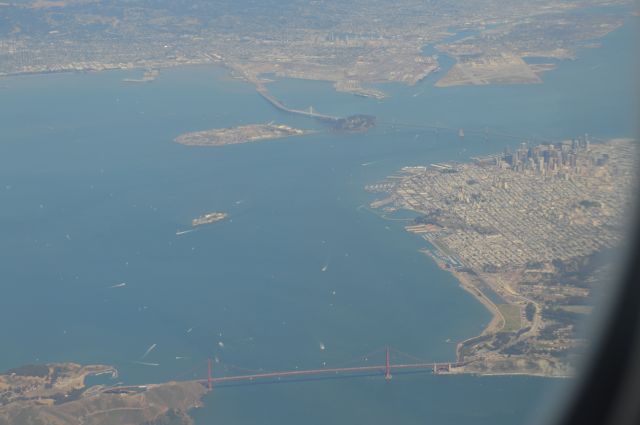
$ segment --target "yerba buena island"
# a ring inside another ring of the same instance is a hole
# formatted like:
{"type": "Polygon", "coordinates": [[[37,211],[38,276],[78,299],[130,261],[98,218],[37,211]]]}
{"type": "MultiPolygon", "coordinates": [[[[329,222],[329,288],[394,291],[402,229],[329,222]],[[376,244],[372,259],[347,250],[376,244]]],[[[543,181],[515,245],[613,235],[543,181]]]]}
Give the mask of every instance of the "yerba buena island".
{"type": "Polygon", "coordinates": [[[570,376],[586,341],[576,330],[592,308],[591,292],[612,265],[598,260],[597,255],[619,246],[625,227],[621,211],[629,210],[635,174],[635,140],[623,139],[594,144],[586,137],[549,144],[533,146],[524,143],[514,151],[474,158],[472,163],[437,163],[424,166],[402,168],[401,174],[366,188],[373,192],[385,191],[389,196],[371,204],[389,214],[399,208],[420,214],[405,230],[421,235],[434,248],[425,252],[460,281],[461,285],[492,312],[493,318],[482,334],[458,343],[457,350],[458,362],[465,364],[456,371],[483,373],[519,373],[553,376],[570,376]]]}

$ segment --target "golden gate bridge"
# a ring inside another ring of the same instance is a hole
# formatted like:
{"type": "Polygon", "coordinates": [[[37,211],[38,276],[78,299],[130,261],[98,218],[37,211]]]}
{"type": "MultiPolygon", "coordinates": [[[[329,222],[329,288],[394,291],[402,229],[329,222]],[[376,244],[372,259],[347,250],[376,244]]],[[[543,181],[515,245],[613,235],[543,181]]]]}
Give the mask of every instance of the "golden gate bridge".
{"type": "MultiPolygon", "coordinates": [[[[364,356],[357,357],[359,361],[369,362],[370,356],[380,352],[384,352],[384,360],[377,364],[372,364],[337,367],[329,367],[272,371],[253,371],[244,374],[218,376],[214,374],[214,362],[211,358],[207,359],[207,377],[194,379],[175,379],[176,381],[195,382],[202,384],[210,391],[219,384],[242,383],[257,383],[261,381],[267,383],[280,383],[296,381],[288,378],[323,377],[355,378],[376,375],[383,377],[387,381],[391,380],[394,371],[401,371],[405,373],[429,371],[435,374],[454,372],[456,368],[464,366],[467,362],[426,362],[388,346],[377,349],[364,356]],[[399,356],[410,359],[398,362],[392,361],[392,355],[399,356]]],[[[104,387],[101,392],[110,393],[138,392],[147,386],[133,385],[104,387]]],[[[200,363],[181,376],[196,372],[204,366],[200,363]]],[[[229,365],[225,369],[236,369],[247,370],[229,365]]]]}
{"type": "MultiPolygon", "coordinates": [[[[211,358],[207,360],[207,378],[196,380],[206,386],[210,391],[217,384],[234,382],[268,380],[276,380],[280,381],[284,378],[318,376],[342,376],[346,377],[369,376],[372,372],[384,376],[385,380],[391,380],[393,372],[401,370],[410,371],[431,370],[434,374],[451,372],[453,369],[464,366],[464,362],[414,362],[392,363],[391,353],[410,356],[388,346],[384,348],[385,357],[383,364],[353,366],[347,367],[326,367],[310,369],[297,369],[224,376],[214,376],[213,362],[211,358]]],[[[364,360],[369,360],[366,355],[364,360]]],[[[411,356],[414,360],[420,360],[411,356]]]]}

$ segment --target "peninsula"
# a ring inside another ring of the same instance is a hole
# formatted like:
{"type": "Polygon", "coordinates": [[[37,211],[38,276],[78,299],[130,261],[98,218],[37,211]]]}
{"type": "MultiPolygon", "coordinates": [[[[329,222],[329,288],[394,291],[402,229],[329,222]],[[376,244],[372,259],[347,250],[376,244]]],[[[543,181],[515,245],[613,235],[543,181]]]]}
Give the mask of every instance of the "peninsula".
{"type": "Polygon", "coordinates": [[[515,84],[528,84],[543,83],[540,77],[541,71],[548,70],[548,68],[542,68],[538,64],[538,69],[534,69],[534,67],[527,64],[521,57],[513,55],[499,55],[499,56],[475,58],[473,59],[459,59],[449,72],[436,83],[436,87],[445,87],[463,85],[515,84]]]}
{"type": "Polygon", "coordinates": [[[29,365],[10,370],[0,376],[0,425],[119,425],[123,424],[142,425],[168,423],[179,425],[189,425],[193,423],[187,412],[191,409],[201,405],[201,399],[207,389],[201,384],[194,382],[172,382],[160,384],[120,387],[115,389],[102,385],[86,387],[85,377],[101,374],[109,374],[113,377],[117,377],[117,372],[112,366],[98,365],[83,366],[73,363],[57,363],[42,365],[29,365]]]}
{"type": "Polygon", "coordinates": [[[431,245],[424,252],[458,279],[462,287],[478,299],[493,315],[493,319],[480,335],[458,343],[457,361],[466,365],[456,371],[492,374],[525,374],[551,376],[569,376],[588,341],[577,331],[592,308],[591,290],[604,281],[611,267],[604,254],[614,251],[621,241],[625,230],[623,216],[629,205],[635,176],[635,142],[626,138],[595,144],[585,137],[548,145],[529,146],[525,143],[515,150],[473,159],[472,163],[444,163],[404,168],[399,175],[368,187],[369,191],[387,193],[386,198],[371,203],[373,208],[380,208],[389,213],[399,209],[415,211],[419,216],[405,229],[421,236],[431,245]]]}
{"type": "Polygon", "coordinates": [[[175,142],[189,146],[220,146],[253,142],[264,140],[282,138],[294,136],[301,136],[310,133],[310,131],[297,129],[284,125],[274,124],[271,123],[267,124],[258,124],[246,125],[228,128],[207,130],[182,134],[175,139],[175,142]]]}

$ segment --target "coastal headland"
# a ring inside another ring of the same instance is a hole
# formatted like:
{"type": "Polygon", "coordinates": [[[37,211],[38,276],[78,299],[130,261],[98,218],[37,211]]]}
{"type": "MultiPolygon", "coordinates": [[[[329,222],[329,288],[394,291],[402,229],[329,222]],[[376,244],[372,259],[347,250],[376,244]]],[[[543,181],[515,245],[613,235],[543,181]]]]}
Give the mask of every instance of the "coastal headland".
{"type": "Polygon", "coordinates": [[[447,74],[436,83],[436,87],[445,87],[465,85],[512,84],[530,84],[543,83],[539,75],[542,67],[538,72],[531,66],[526,63],[521,57],[513,55],[500,55],[493,57],[485,57],[470,59],[458,60],[456,64],[451,68],[447,74]]]}
{"type": "Polygon", "coordinates": [[[196,382],[171,382],[158,384],[123,387],[113,390],[103,385],[86,387],[84,378],[101,374],[109,374],[113,377],[117,377],[117,372],[112,366],[98,365],[89,365],[83,366],[72,363],[58,363],[42,365],[29,365],[10,370],[0,376],[0,425],[116,425],[127,424],[136,425],[159,424],[191,425],[193,422],[187,411],[201,406],[201,398],[206,392],[206,387],[196,382]]]}
{"type": "Polygon", "coordinates": [[[385,198],[372,203],[371,208],[382,208],[388,213],[399,209],[414,211],[419,215],[405,230],[421,236],[432,248],[424,250],[440,267],[451,272],[465,289],[490,311],[493,318],[481,334],[457,343],[457,362],[465,364],[455,372],[490,374],[523,374],[560,377],[570,376],[588,341],[577,330],[593,307],[592,290],[603,282],[612,265],[602,258],[618,247],[624,232],[623,218],[635,178],[635,142],[629,139],[617,139],[595,144],[586,136],[549,145],[528,146],[525,142],[516,150],[476,158],[470,163],[440,163],[422,167],[405,167],[399,175],[367,187],[368,191],[385,193],[385,198]]]}

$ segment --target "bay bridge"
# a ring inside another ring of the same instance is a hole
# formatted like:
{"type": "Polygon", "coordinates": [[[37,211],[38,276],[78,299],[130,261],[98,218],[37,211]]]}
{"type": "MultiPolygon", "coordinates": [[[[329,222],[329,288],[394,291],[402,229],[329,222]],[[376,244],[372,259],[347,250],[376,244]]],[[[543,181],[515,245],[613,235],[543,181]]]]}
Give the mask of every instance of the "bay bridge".
{"type": "Polygon", "coordinates": [[[340,117],[324,114],[319,113],[313,110],[312,106],[307,110],[289,108],[283,103],[279,100],[270,94],[264,85],[258,84],[256,87],[256,91],[266,100],[270,103],[276,108],[283,111],[288,113],[301,115],[313,118],[332,123],[339,121],[340,117]]]}
{"type": "MultiPolygon", "coordinates": [[[[540,143],[552,143],[549,140],[535,137],[529,137],[490,130],[486,128],[482,130],[465,129],[425,123],[411,123],[394,121],[378,121],[378,124],[386,125],[392,128],[404,128],[409,129],[414,128],[418,130],[431,130],[435,132],[454,132],[458,134],[460,138],[464,138],[465,133],[484,137],[486,138],[490,136],[510,139],[523,140],[540,143]]],[[[319,113],[311,106],[308,110],[291,108],[287,106],[281,101],[269,93],[267,88],[261,82],[254,82],[256,85],[256,91],[275,108],[287,113],[295,114],[317,119],[333,125],[344,118],[327,114],[319,113]]]]}

